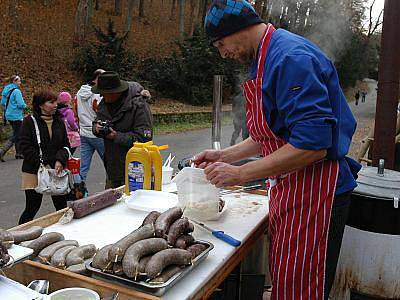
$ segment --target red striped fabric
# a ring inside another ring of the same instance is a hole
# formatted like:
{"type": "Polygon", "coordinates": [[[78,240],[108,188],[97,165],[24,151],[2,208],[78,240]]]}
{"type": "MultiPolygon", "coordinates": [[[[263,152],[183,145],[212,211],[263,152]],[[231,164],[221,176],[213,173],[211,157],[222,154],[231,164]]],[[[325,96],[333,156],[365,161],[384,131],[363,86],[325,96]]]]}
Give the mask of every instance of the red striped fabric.
{"type": "MultiPolygon", "coordinates": [[[[273,286],[272,299],[324,299],[325,262],[329,222],[339,169],[337,161],[322,160],[303,169],[277,177],[277,184],[270,189],[269,212],[269,229],[271,236],[271,243],[269,257],[270,270],[273,286]]],[[[286,144],[284,140],[274,134],[267,124],[263,107],[263,98],[262,86],[265,61],[269,43],[275,29],[272,25],[268,24],[260,45],[257,74],[256,79],[247,81],[243,84],[244,94],[246,98],[246,116],[250,135],[253,140],[261,144],[263,156],[267,156],[286,144]]]]}

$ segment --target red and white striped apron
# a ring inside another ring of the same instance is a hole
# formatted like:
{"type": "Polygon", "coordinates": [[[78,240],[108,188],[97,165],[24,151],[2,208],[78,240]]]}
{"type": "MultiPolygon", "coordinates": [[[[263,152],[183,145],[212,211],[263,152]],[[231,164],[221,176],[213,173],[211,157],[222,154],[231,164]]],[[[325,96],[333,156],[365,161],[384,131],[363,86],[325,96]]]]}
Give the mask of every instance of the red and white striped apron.
{"type": "MultiPolygon", "coordinates": [[[[269,207],[269,229],[271,236],[271,244],[269,257],[270,270],[273,286],[272,299],[324,299],[325,264],[329,223],[338,175],[338,161],[322,160],[299,170],[279,176],[271,180],[269,207]]],[[[269,23],[262,39],[259,51],[257,75],[255,80],[248,80],[243,85],[244,92],[246,99],[246,116],[250,135],[252,139],[262,145],[262,156],[267,156],[286,144],[284,140],[274,134],[267,124],[263,109],[262,96],[262,86],[265,60],[270,39],[275,29],[269,23]]]]}

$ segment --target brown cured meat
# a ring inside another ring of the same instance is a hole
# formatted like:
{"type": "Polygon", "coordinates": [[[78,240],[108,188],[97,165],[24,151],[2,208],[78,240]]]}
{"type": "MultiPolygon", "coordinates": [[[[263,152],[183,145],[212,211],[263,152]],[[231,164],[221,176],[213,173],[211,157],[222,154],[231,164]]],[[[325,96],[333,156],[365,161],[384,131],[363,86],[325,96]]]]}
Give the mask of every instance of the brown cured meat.
{"type": "Polygon", "coordinates": [[[92,213],[109,206],[115,204],[120,197],[121,197],[121,193],[116,192],[112,189],[108,189],[108,190],[101,192],[79,200],[73,201],[68,205],[74,212],[74,218],[81,218],[92,213]]]}

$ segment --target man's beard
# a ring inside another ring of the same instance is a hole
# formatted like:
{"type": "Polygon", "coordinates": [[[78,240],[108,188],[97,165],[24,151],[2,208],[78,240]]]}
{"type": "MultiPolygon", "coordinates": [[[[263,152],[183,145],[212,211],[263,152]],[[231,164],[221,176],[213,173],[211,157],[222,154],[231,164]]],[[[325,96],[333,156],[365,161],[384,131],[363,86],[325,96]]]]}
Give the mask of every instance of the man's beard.
{"type": "Polygon", "coordinates": [[[253,53],[242,53],[242,54],[238,56],[237,61],[242,64],[246,64],[246,65],[251,63],[254,58],[252,54],[253,53]]]}

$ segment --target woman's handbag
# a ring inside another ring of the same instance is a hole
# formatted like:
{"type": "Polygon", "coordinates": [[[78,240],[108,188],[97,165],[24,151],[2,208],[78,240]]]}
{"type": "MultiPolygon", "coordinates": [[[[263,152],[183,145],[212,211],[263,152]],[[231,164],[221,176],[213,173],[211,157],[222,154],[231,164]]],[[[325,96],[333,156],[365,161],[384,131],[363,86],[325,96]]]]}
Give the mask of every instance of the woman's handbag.
{"type": "Polygon", "coordinates": [[[35,128],[36,135],[39,147],[39,152],[40,164],[37,175],[38,179],[38,185],[35,189],[36,193],[51,195],[64,195],[70,193],[70,187],[69,170],[64,169],[58,174],[55,173],[57,172],[53,169],[46,168],[43,163],[43,156],[42,152],[41,145],[40,133],[38,127],[37,122],[34,116],[30,116],[33,120],[35,128]]]}

